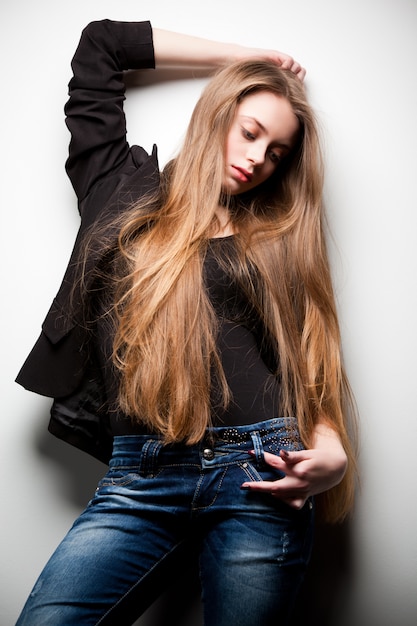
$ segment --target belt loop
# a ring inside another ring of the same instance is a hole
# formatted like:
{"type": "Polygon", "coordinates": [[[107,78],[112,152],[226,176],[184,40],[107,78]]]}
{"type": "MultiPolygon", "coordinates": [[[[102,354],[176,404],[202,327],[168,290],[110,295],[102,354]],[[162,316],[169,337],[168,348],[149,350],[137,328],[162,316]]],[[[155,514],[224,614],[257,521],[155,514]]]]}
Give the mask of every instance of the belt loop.
{"type": "Polygon", "coordinates": [[[144,476],[152,477],[155,473],[157,468],[157,461],[159,452],[163,445],[161,441],[153,439],[149,439],[151,440],[146,441],[142,448],[139,467],[139,473],[144,476]]]}
{"type": "Polygon", "coordinates": [[[250,434],[252,440],[255,457],[257,463],[261,466],[265,464],[264,455],[264,451],[261,437],[258,431],[251,431],[250,434]]]}

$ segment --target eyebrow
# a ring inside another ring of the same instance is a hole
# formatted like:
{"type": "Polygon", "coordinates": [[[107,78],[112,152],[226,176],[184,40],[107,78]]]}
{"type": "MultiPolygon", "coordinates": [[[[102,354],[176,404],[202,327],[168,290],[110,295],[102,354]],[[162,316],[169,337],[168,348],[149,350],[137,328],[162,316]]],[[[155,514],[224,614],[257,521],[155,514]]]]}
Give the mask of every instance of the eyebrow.
{"type": "MultiPolygon", "coordinates": [[[[252,116],[248,115],[241,115],[241,117],[252,121],[256,123],[259,128],[264,132],[267,133],[267,130],[260,121],[256,118],[252,116]]],[[[285,150],[291,151],[292,147],[286,144],[278,142],[273,142],[273,145],[277,147],[287,149],[285,150]]]]}
{"type": "MultiPolygon", "coordinates": [[[[264,125],[255,117],[251,115],[243,115],[242,113],[241,117],[244,119],[250,120],[256,124],[264,133],[268,132],[264,125]]],[[[289,146],[288,144],[279,142],[280,141],[274,141],[272,144],[278,148],[284,148],[284,149],[289,151],[290,153],[293,148],[293,146],[289,146]]]]}

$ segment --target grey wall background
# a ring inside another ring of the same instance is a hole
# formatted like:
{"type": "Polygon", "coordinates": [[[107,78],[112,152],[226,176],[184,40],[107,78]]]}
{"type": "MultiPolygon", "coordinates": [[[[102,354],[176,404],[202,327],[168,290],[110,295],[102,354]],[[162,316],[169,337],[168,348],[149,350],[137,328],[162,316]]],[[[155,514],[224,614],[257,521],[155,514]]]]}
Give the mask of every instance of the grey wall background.
{"type": "MultiPolygon", "coordinates": [[[[327,161],[326,200],[332,234],[331,251],[348,370],[361,415],[361,457],[362,487],[352,524],[338,529],[319,529],[318,550],[306,594],[312,612],[330,626],[412,626],[417,621],[416,390],[416,293],[417,127],[416,120],[417,4],[415,0],[241,0],[200,2],[161,0],[74,0],[70,2],[15,0],[0,7],[1,119],[1,291],[2,404],[0,456],[2,487],[0,523],[0,624],[11,626],[46,559],[86,503],[104,467],[46,433],[50,401],[25,391],[12,381],[35,338],[60,281],[78,225],[75,198],[64,171],[68,137],[62,116],[70,73],[69,64],[83,25],[94,19],[152,20],[153,25],[219,39],[281,49],[291,54],[307,67],[309,95],[322,123],[327,161]]],[[[154,141],[159,144],[162,163],[175,151],[204,80],[149,85],[140,95],[133,89],[126,104],[130,139],[150,149],[154,141]]],[[[138,623],[162,626],[164,606],[155,607],[138,623]]],[[[171,624],[198,626],[200,609],[193,609],[181,623],[171,608],[171,624]]],[[[180,604],[186,603],[178,590],[180,604]]]]}

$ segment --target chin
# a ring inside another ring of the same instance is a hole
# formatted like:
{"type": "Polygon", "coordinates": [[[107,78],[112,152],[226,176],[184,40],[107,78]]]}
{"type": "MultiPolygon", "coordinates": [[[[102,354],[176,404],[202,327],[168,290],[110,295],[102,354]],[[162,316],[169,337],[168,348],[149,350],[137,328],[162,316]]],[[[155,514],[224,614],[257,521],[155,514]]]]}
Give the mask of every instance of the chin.
{"type": "Polygon", "coordinates": [[[222,192],[226,195],[232,196],[236,196],[244,193],[250,189],[250,187],[246,188],[244,188],[240,185],[231,183],[233,184],[228,185],[224,185],[222,188],[222,192]]]}

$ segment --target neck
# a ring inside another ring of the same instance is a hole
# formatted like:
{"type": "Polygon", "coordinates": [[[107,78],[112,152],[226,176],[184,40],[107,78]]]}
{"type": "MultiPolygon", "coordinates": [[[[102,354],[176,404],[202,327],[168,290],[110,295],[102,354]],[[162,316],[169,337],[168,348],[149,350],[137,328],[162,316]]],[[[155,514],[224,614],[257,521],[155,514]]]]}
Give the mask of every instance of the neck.
{"type": "Polygon", "coordinates": [[[231,220],[229,210],[225,207],[220,204],[216,212],[216,215],[218,222],[216,230],[213,233],[213,238],[218,238],[233,235],[236,233],[235,227],[231,220]]]}

